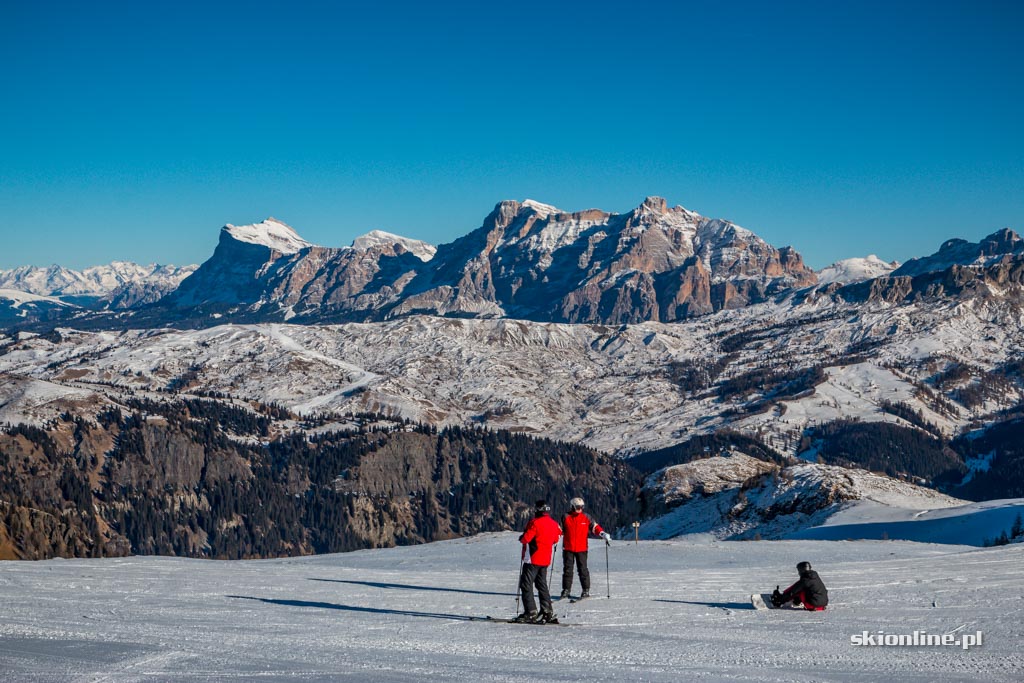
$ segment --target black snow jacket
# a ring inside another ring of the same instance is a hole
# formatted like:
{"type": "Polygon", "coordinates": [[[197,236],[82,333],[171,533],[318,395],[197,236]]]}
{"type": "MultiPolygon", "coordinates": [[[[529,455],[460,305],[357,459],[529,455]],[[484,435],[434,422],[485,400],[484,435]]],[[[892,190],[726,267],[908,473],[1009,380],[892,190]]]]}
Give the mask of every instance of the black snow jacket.
{"type": "Polygon", "coordinates": [[[816,571],[811,570],[801,574],[799,581],[788,588],[782,595],[782,603],[792,600],[798,594],[803,593],[806,604],[816,607],[823,607],[828,605],[828,594],[825,586],[816,571]]]}

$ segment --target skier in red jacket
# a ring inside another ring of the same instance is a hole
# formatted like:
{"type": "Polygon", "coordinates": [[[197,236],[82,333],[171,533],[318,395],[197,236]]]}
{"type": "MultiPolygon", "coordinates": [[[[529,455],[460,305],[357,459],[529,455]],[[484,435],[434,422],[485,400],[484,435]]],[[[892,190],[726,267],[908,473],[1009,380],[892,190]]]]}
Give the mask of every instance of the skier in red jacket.
{"type": "Polygon", "coordinates": [[[574,563],[578,571],[582,589],[580,599],[589,597],[590,575],[587,565],[590,534],[603,538],[607,544],[611,538],[600,525],[583,512],[584,504],[583,498],[575,497],[570,502],[571,511],[563,518],[562,525],[564,531],[563,552],[563,566],[561,599],[569,597],[573,579],[573,569],[574,563]]]}
{"type": "Polygon", "coordinates": [[[522,567],[519,585],[525,611],[514,619],[519,622],[558,623],[553,611],[553,607],[547,583],[547,570],[552,561],[553,548],[562,535],[561,528],[550,516],[550,508],[544,500],[538,500],[535,505],[535,516],[529,523],[519,540],[523,545],[523,558],[529,551],[529,561],[524,563],[522,567]],[[532,593],[535,586],[541,603],[539,613],[532,593]]]}

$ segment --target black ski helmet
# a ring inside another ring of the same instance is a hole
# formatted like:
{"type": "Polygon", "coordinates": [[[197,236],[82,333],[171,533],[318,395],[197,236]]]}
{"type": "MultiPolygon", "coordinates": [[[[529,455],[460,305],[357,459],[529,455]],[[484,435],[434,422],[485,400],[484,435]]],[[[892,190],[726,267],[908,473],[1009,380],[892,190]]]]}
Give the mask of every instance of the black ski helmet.
{"type": "Polygon", "coordinates": [[[807,561],[802,561],[797,564],[796,568],[799,574],[803,574],[811,570],[812,568],[811,564],[807,561]]]}
{"type": "Polygon", "coordinates": [[[535,506],[535,513],[539,514],[547,512],[550,512],[551,508],[550,507],[545,500],[541,499],[536,501],[535,506]]]}

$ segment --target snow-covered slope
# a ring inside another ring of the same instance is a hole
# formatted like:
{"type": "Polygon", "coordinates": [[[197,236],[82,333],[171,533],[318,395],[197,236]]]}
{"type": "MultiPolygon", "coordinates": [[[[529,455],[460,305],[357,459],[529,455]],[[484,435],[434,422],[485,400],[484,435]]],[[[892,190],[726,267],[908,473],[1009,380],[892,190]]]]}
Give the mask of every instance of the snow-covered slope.
{"type": "Polygon", "coordinates": [[[433,257],[437,250],[435,246],[425,242],[399,236],[380,230],[373,230],[353,240],[352,248],[364,251],[381,246],[401,245],[404,250],[413,254],[422,261],[427,262],[433,257]]]}
{"type": "Polygon", "coordinates": [[[92,417],[99,410],[111,404],[101,394],[87,389],[20,377],[0,374],[0,424],[26,424],[39,426],[63,413],[68,412],[86,417],[92,417]]]}
{"type": "Polygon", "coordinates": [[[863,258],[850,258],[839,261],[825,268],[818,272],[818,282],[823,285],[832,283],[847,284],[871,279],[889,274],[899,266],[898,262],[886,262],[873,254],[863,258]]]}
{"type": "Polygon", "coordinates": [[[311,682],[506,681],[676,682],[841,681],[861,683],[974,681],[1019,682],[1024,660],[1019,647],[1024,621],[1024,544],[986,550],[896,542],[623,542],[610,546],[607,578],[601,550],[593,547],[591,568],[595,598],[574,604],[555,603],[565,627],[534,627],[471,621],[472,617],[514,615],[519,552],[514,532],[419,546],[302,558],[233,562],[154,557],[0,563],[0,666],[6,680],[44,683],[73,680],[110,681],[282,680],[311,682]],[[795,563],[810,560],[830,590],[830,606],[825,613],[752,610],[748,595],[795,581],[795,563]],[[863,632],[983,634],[982,647],[855,647],[850,636],[863,632]]]}
{"type": "Polygon", "coordinates": [[[0,325],[8,325],[15,324],[29,318],[35,319],[44,318],[49,315],[71,306],[59,299],[30,293],[13,289],[0,289],[0,325]]]}
{"type": "Polygon", "coordinates": [[[873,498],[860,501],[832,515],[821,525],[790,534],[786,538],[831,540],[856,539],[898,539],[929,543],[943,543],[973,545],[981,545],[994,540],[1003,532],[1009,533],[1017,519],[1024,516],[1024,499],[997,500],[951,506],[927,505],[921,500],[916,508],[904,500],[888,501],[873,498]]]}
{"type": "MultiPolygon", "coordinates": [[[[882,525],[871,527],[876,522],[917,519],[930,510],[961,509],[947,516],[973,515],[975,510],[963,508],[967,503],[939,492],[862,470],[814,464],[781,467],[735,452],[666,468],[650,476],[644,486],[647,491],[673,508],[669,513],[644,523],[642,534],[647,539],[670,538],[691,533],[709,533],[721,538],[788,538],[796,534],[807,534],[824,524],[843,524],[844,535],[810,535],[814,538],[860,538],[847,523],[833,520],[845,514],[865,525],[866,538],[882,538],[882,525]]],[[[986,536],[960,534],[951,526],[946,535],[936,532],[933,541],[980,545],[1003,529],[989,528],[986,536]]],[[[913,529],[893,526],[889,537],[917,540],[913,529]]],[[[1024,501],[1016,501],[1017,510],[1024,511],[1024,501]]]]}
{"type": "Polygon", "coordinates": [[[271,216],[260,223],[237,226],[229,223],[221,229],[236,241],[267,247],[281,254],[292,254],[314,245],[299,237],[293,228],[271,216]]]}

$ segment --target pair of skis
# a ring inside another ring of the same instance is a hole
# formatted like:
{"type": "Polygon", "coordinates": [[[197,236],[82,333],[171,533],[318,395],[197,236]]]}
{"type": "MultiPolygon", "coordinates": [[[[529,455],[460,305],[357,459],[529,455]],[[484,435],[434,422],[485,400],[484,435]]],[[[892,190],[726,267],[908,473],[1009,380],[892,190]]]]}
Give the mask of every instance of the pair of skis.
{"type": "Polygon", "coordinates": [[[569,626],[570,624],[561,623],[560,621],[548,622],[536,622],[520,621],[515,619],[494,617],[492,616],[487,616],[483,617],[470,617],[470,621],[486,621],[496,623],[518,624],[522,625],[543,626],[569,626]]]}

